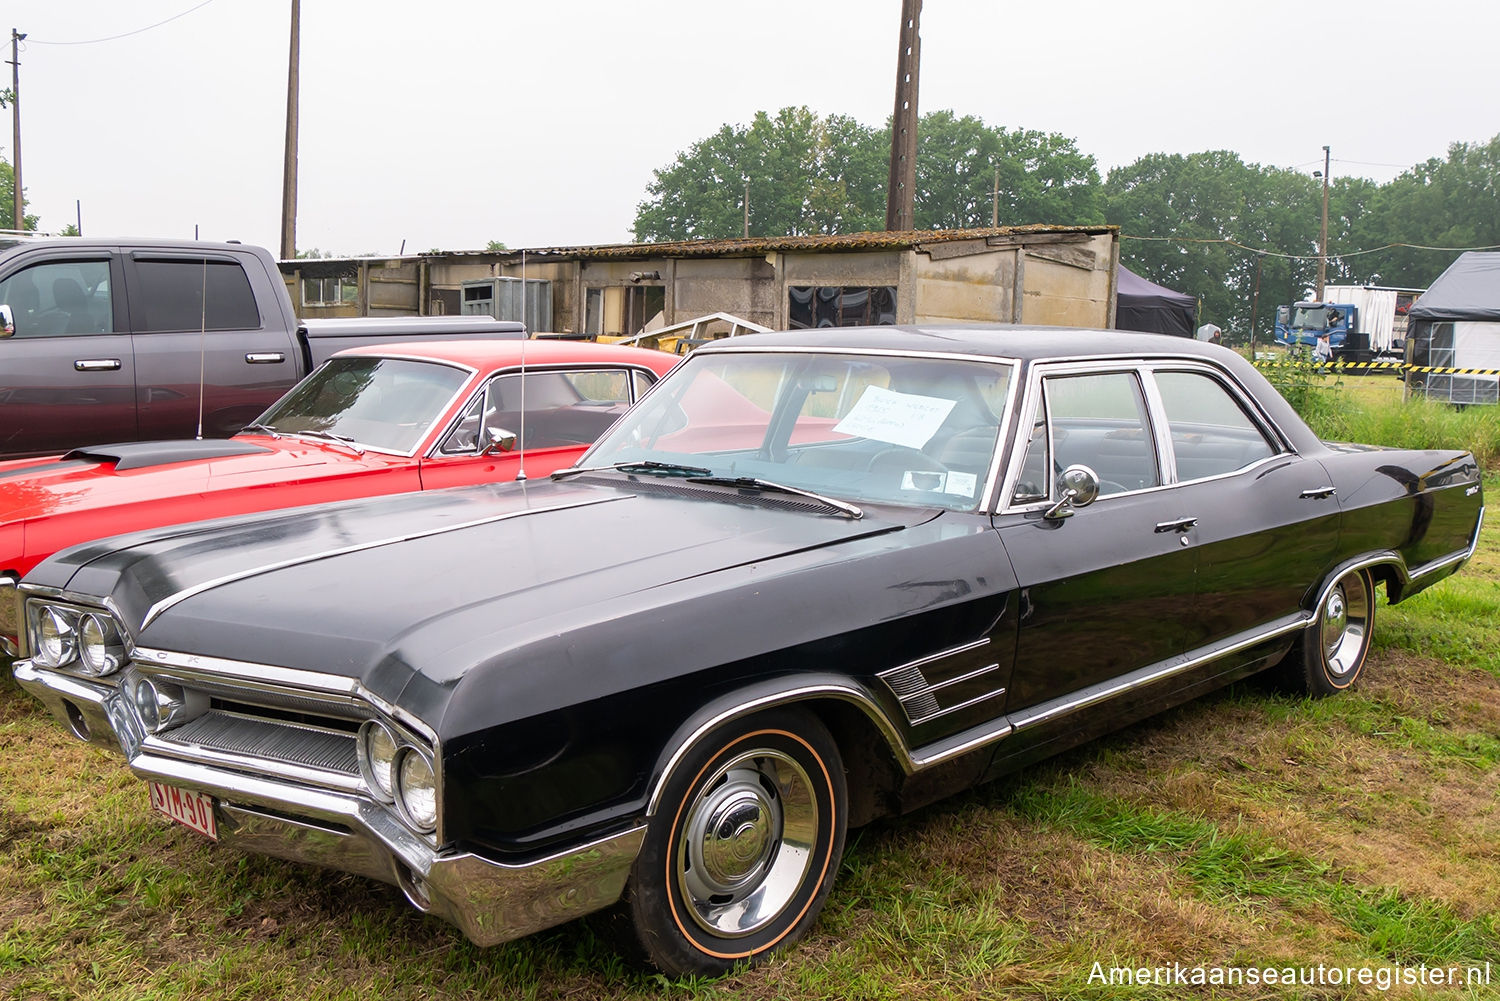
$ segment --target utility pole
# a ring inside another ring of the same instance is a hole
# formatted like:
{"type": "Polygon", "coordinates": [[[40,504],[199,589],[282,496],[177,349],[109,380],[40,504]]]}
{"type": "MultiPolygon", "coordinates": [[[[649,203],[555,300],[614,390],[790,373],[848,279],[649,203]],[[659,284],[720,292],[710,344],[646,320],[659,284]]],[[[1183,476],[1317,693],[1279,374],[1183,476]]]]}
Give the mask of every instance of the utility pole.
{"type": "Polygon", "coordinates": [[[914,225],[914,199],[918,117],[918,81],[920,58],[919,19],[923,0],[902,0],[902,14],[889,173],[886,227],[887,231],[900,231],[912,229],[914,225]]]}
{"type": "Polygon", "coordinates": [[[19,42],[28,36],[24,33],[20,33],[13,27],[12,32],[12,57],[11,64],[13,68],[12,104],[13,116],[13,228],[18,231],[25,230],[21,145],[21,112],[19,78],[19,42]]]}
{"type": "Polygon", "coordinates": [[[1326,145],[1322,147],[1325,154],[1325,165],[1322,174],[1323,184],[1317,286],[1316,287],[1316,300],[1322,303],[1325,289],[1327,255],[1328,251],[1328,215],[1329,191],[1330,146],[1326,145]]]}
{"type": "Polygon", "coordinates": [[[997,166],[994,171],[994,180],[992,194],[992,217],[991,224],[992,228],[998,227],[998,196],[999,170],[997,166]]]}
{"type": "Polygon", "coordinates": [[[743,217],[743,237],[748,239],[749,233],[749,181],[747,177],[744,182],[743,217]]]}
{"type": "Polygon", "coordinates": [[[291,20],[283,185],[280,252],[281,260],[295,259],[295,223],[297,204],[297,161],[299,84],[298,80],[300,20],[300,0],[291,0],[291,20]]]}

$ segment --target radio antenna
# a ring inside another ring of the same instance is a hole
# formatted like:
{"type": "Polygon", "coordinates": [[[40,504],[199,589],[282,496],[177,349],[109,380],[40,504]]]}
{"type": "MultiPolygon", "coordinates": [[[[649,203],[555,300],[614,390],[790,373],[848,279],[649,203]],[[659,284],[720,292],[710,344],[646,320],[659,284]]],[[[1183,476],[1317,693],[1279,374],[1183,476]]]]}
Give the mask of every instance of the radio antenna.
{"type": "Polygon", "coordinates": [[[196,440],[203,440],[203,420],[206,372],[206,288],[207,258],[203,257],[203,263],[200,304],[200,376],[196,440]]]}
{"type": "Polygon", "coordinates": [[[520,356],[520,420],[521,426],[518,432],[518,441],[519,459],[516,480],[523,482],[528,479],[525,469],[527,412],[526,407],[526,343],[530,336],[530,332],[526,325],[527,316],[526,303],[526,250],[521,250],[521,317],[523,329],[520,356]]]}

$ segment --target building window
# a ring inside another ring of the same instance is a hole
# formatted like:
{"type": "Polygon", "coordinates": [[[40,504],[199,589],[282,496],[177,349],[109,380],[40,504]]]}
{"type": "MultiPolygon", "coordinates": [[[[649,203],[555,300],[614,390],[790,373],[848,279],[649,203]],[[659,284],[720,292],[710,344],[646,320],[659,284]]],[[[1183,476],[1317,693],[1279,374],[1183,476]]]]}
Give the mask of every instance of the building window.
{"type": "Polygon", "coordinates": [[[790,329],[868,325],[894,325],[896,321],[896,288],[892,286],[862,287],[832,286],[789,286],[788,323],[790,329]]]}
{"type": "Polygon", "coordinates": [[[327,307],[358,304],[358,282],[357,277],[302,278],[302,305],[310,307],[327,307]]]}

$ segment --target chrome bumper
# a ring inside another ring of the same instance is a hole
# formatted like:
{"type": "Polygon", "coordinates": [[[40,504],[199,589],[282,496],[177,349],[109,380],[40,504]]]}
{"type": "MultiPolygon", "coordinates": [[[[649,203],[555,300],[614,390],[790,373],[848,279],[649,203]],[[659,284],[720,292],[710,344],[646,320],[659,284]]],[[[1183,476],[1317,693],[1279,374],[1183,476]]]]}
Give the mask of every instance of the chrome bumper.
{"type": "Polygon", "coordinates": [[[414,906],[451,922],[477,945],[493,945],[533,933],[608,906],[619,898],[646,831],[642,826],[535,861],[513,865],[470,854],[437,851],[398,822],[386,809],[366,797],[249,775],[224,768],[151,753],[137,721],[116,689],[36,667],[27,659],[14,664],[14,678],[78,738],[123,753],[136,776],[213,796],[220,842],[250,851],[378,879],[399,886],[414,906]]]}

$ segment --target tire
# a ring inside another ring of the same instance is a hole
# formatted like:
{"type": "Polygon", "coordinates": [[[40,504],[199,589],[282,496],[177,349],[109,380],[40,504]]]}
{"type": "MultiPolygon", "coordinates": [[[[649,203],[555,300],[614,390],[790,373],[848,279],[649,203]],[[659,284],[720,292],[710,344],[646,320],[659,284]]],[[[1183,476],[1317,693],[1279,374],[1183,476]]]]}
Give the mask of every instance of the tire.
{"type": "Polygon", "coordinates": [[[625,907],[645,957],[672,976],[716,976],[757,960],[801,937],[815,921],[831,889],[845,843],[847,794],[840,754],[828,731],[808,712],[792,709],[761,714],[720,727],[693,745],[668,778],[626,890],[625,907]]]}
{"type": "Polygon", "coordinates": [[[1323,598],[1312,625],[1308,627],[1285,661],[1285,678],[1292,688],[1313,698],[1324,697],[1351,688],[1361,673],[1371,644],[1376,604],[1373,578],[1367,568],[1348,572],[1341,576],[1323,598]]]}

